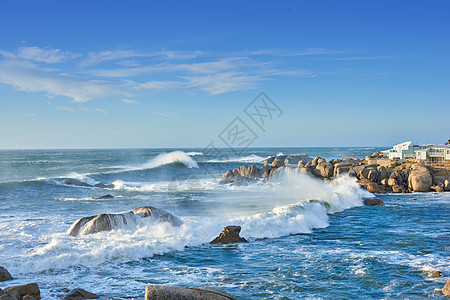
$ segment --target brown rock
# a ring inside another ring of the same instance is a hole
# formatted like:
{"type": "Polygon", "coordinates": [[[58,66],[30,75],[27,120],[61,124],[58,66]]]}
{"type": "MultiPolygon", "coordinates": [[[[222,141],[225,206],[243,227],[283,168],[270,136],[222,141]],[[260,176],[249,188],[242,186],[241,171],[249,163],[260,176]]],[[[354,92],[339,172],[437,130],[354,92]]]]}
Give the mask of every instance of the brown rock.
{"type": "Polygon", "coordinates": [[[404,187],[402,186],[396,185],[392,185],[394,186],[391,186],[393,193],[404,193],[405,191],[404,187]]]}
{"type": "Polygon", "coordinates": [[[382,179],[381,182],[381,184],[385,186],[389,186],[388,181],[388,179],[384,178],[386,179],[382,179]]]}
{"type": "Polygon", "coordinates": [[[432,277],[446,277],[441,273],[443,272],[438,271],[434,271],[431,276],[432,277]]]}
{"type": "Polygon", "coordinates": [[[239,232],[240,234],[241,228],[240,226],[228,226],[226,227],[225,227],[221,234],[212,241],[211,240],[210,244],[219,244],[217,243],[223,244],[238,243],[242,242],[246,242],[248,241],[244,238],[240,237],[239,232]]]}
{"type": "Polygon", "coordinates": [[[449,296],[450,294],[450,280],[448,280],[444,287],[442,291],[443,294],[449,296]]]}
{"type": "Polygon", "coordinates": [[[249,178],[255,179],[260,177],[259,170],[256,166],[257,165],[253,164],[250,170],[249,174],[249,178]]]}
{"type": "Polygon", "coordinates": [[[16,298],[21,299],[26,295],[30,295],[31,296],[37,300],[41,299],[40,295],[40,291],[38,285],[35,283],[30,283],[28,284],[22,285],[9,287],[5,288],[2,292],[4,294],[10,294],[15,296],[16,298]]]}
{"type": "Polygon", "coordinates": [[[435,191],[439,193],[442,193],[444,190],[442,186],[431,186],[430,188],[435,191]]]}
{"type": "Polygon", "coordinates": [[[430,191],[430,188],[432,184],[432,177],[427,167],[422,164],[417,163],[412,166],[411,171],[408,178],[408,185],[411,190],[418,192],[426,192],[430,191]]]}
{"type": "Polygon", "coordinates": [[[7,269],[0,266],[0,282],[11,280],[13,279],[11,275],[7,269]]]}
{"type": "Polygon", "coordinates": [[[260,173],[261,178],[266,179],[269,177],[270,169],[269,165],[266,164],[262,167],[261,167],[259,171],[260,173]]]}
{"type": "Polygon", "coordinates": [[[380,190],[377,183],[373,182],[371,182],[366,185],[366,190],[371,193],[379,193],[380,191],[380,190]]]}
{"type": "Polygon", "coordinates": [[[324,161],[326,162],[321,162],[317,165],[316,170],[317,168],[320,172],[321,177],[328,178],[329,178],[333,176],[334,168],[332,164],[328,162],[324,161]]]}
{"type": "Polygon", "coordinates": [[[383,206],[383,201],[381,199],[375,198],[371,198],[373,199],[365,199],[364,201],[364,205],[369,206],[383,206]]]}
{"type": "Polygon", "coordinates": [[[36,300],[36,299],[28,294],[26,295],[21,299],[24,300],[36,300]]]}
{"type": "Polygon", "coordinates": [[[272,166],[273,169],[278,168],[284,166],[285,166],[284,161],[282,161],[277,159],[273,161],[271,166],[272,166]]]}
{"type": "Polygon", "coordinates": [[[236,298],[226,293],[216,289],[210,288],[193,288],[187,287],[165,286],[161,286],[154,285],[146,287],[145,296],[145,300],[169,300],[173,299],[186,300],[204,300],[208,299],[215,300],[235,300],[236,298]]]}

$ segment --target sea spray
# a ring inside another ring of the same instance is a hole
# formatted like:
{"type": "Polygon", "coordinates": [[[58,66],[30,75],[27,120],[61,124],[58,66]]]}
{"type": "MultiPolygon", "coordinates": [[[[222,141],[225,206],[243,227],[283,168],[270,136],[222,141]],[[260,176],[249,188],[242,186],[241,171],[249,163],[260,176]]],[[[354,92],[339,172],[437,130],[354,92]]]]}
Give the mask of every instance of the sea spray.
{"type": "Polygon", "coordinates": [[[209,210],[205,210],[201,216],[182,216],[184,223],[181,227],[175,227],[149,219],[138,219],[133,226],[124,226],[108,232],[100,232],[86,236],[72,237],[64,233],[55,233],[50,236],[46,245],[36,247],[22,257],[21,265],[26,265],[29,270],[40,271],[51,268],[65,268],[78,265],[92,265],[101,264],[109,260],[134,260],[175,251],[181,251],[187,247],[195,247],[210,242],[227,225],[242,225],[241,235],[251,240],[266,238],[277,238],[292,234],[309,233],[315,229],[328,227],[329,223],[328,214],[338,212],[351,207],[361,205],[361,199],[365,192],[360,189],[353,178],[343,177],[328,183],[304,175],[293,173],[285,173],[272,182],[266,182],[256,186],[251,185],[237,192],[230,190],[216,199],[224,202],[221,207],[212,206],[209,210]]]}

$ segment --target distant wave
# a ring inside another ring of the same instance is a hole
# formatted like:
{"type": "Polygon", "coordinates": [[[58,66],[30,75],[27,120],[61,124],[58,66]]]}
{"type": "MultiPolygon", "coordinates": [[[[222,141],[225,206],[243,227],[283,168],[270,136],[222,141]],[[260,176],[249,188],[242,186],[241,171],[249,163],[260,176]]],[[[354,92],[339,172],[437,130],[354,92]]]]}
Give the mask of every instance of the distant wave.
{"type": "Polygon", "coordinates": [[[207,161],[207,162],[216,163],[225,163],[234,162],[253,163],[259,163],[263,160],[267,158],[268,157],[263,157],[255,155],[249,155],[249,156],[234,158],[232,158],[224,160],[220,160],[212,159],[207,161]]]}
{"type": "Polygon", "coordinates": [[[187,152],[186,154],[189,156],[196,156],[205,155],[201,152],[187,152]]]}

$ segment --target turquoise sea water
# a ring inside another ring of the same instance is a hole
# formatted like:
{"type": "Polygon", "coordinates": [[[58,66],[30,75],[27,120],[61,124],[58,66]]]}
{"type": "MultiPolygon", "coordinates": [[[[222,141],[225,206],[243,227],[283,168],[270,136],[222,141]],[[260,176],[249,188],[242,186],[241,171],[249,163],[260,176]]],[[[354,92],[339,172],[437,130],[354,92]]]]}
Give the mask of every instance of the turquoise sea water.
{"type": "Polygon", "coordinates": [[[446,282],[446,278],[431,278],[430,273],[436,269],[450,276],[450,195],[427,193],[376,195],[386,203],[384,207],[363,207],[362,199],[373,196],[361,190],[352,178],[343,178],[329,184],[296,174],[286,174],[282,179],[245,186],[220,185],[218,181],[222,173],[243,164],[251,165],[270,155],[302,153],[326,158],[363,157],[381,149],[367,148],[256,148],[236,154],[227,149],[220,149],[221,156],[201,149],[53,150],[34,150],[0,151],[0,265],[5,267],[16,277],[14,281],[0,283],[0,288],[31,282],[38,282],[44,299],[58,299],[58,294],[50,290],[80,287],[98,294],[102,297],[142,299],[146,284],[217,287],[241,299],[420,299],[424,298],[445,299],[439,291],[446,282]],[[172,211],[184,221],[184,225],[178,228],[145,220],[137,225],[84,236],[72,237],[65,233],[77,218],[102,213],[124,212],[141,206],[154,206],[172,211]],[[225,246],[207,244],[227,225],[241,225],[243,235],[251,243],[225,246]],[[63,183],[67,179],[77,179],[90,183],[115,183],[115,189],[104,189],[68,186],[63,183]],[[93,200],[94,196],[112,194],[115,199],[93,200]]]}

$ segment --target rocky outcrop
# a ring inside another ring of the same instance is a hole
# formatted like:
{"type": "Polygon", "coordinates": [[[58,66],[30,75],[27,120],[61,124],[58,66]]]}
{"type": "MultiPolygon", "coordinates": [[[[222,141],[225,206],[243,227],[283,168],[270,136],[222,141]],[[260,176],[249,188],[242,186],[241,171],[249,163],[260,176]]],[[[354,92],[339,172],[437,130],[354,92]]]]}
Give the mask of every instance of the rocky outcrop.
{"type": "Polygon", "coordinates": [[[0,266],[0,282],[11,280],[13,279],[11,275],[7,269],[0,266]]]}
{"type": "Polygon", "coordinates": [[[35,283],[30,283],[28,284],[8,287],[2,290],[2,294],[5,295],[10,295],[18,299],[19,300],[23,300],[25,296],[29,295],[31,297],[37,300],[41,299],[40,295],[40,291],[38,285],[35,283]]]}
{"type": "MultiPolygon", "coordinates": [[[[255,165],[251,167],[245,166],[228,171],[224,174],[220,183],[247,184],[260,180],[267,180],[275,176],[276,174],[294,170],[301,174],[310,175],[325,180],[330,180],[345,175],[357,178],[361,187],[372,193],[396,193],[425,192],[433,190],[439,192],[450,191],[450,168],[440,167],[431,167],[415,162],[404,163],[393,167],[375,164],[367,164],[367,160],[363,161],[359,159],[353,158],[333,159],[327,162],[323,157],[316,157],[310,161],[298,160],[297,168],[285,165],[289,157],[280,156],[284,161],[278,157],[272,157],[265,160],[267,162],[272,162],[270,166],[267,164],[260,168],[255,165]]],[[[378,153],[374,153],[372,157],[378,157],[378,153]]]]}
{"type": "Polygon", "coordinates": [[[114,184],[112,184],[106,185],[102,183],[97,183],[99,184],[92,185],[80,180],[74,179],[68,179],[63,182],[67,185],[82,187],[90,187],[105,188],[112,189],[115,187],[114,184]]]}
{"type": "Polygon", "coordinates": [[[71,227],[68,231],[68,234],[74,236],[91,234],[103,231],[108,231],[137,223],[138,218],[151,218],[157,222],[166,222],[176,227],[181,226],[183,222],[179,218],[168,211],[148,206],[145,207],[137,208],[125,213],[111,214],[102,214],[94,216],[79,218],[71,227]]]}
{"type": "Polygon", "coordinates": [[[171,299],[202,300],[208,299],[215,300],[235,300],[235,298],[229,294],[214,288],[198,288],[186,287],[166,286],[152,285],[146,287],[145,296],[145,300],[167,300],[171,299]]]}
{"type": "Polygon", "coordinates": [[[62,297],[60,298],[63,300],[74,300],[93,299],[99,299],[99,296],[93,293],[92,293],[80,288],[76,288],[76,289],[71,290],[68,292],[62,297]]]}
{"type": "Polygon", "coordinates": [[[377,198],[374,198],[370,199],[366,199],[362,202],[364,202],[364,205],[369,206],[383,206],[384,204],[382,200],[377,198]]]}
{"type": "Polygon", "coordinates": [[[237,243],[246,242],[248,241],[244,238],[240,237],[241,226],[228,226],[223,229],[223,230],[220,235],[210,242],[210,244],[226,244],[237,243]]]}
{"type": "Polygon", "coordinates": [[[408,181],[408,185],[410,189],[416,192],[429,192],[432,185],[433,179],[430,172],[426,166],[422,164],[417,163],[412,165],[410,175],[409,173],[408,181]]]}

